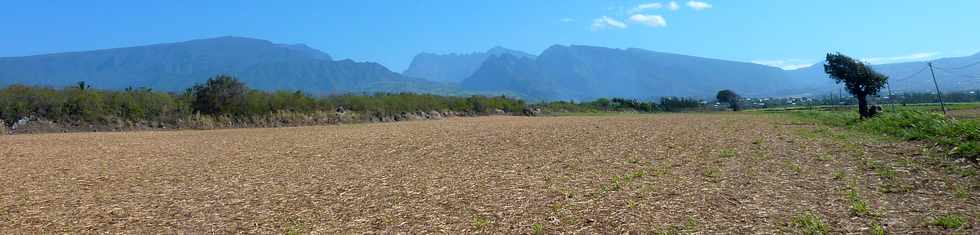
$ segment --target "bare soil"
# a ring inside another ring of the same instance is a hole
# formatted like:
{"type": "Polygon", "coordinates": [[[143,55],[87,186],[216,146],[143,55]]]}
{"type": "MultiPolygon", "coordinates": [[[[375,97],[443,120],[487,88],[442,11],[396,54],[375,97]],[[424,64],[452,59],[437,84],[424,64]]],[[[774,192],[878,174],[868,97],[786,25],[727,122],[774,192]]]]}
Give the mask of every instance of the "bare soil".
{"type": "Polygon", "coordinates": [[[0,233],[332,233],[349,232],[444,233],[557,233],[690,232],[760,234],[804,232],[793,219],[807,213],[817,215],[832,233],[865,233],[876,223],[891,233],[979,233],[980,191],[975,166],[945,159],[922,144],[889,141],[791,121],[778,115],[696,114],[531,118],[527,117],[452,118],[448,120],[290,128],[155,132],[53,134],[0,136],[0,233]],[[848,192],[854,190],[871,206],[870,214],[854,214],[848,192]],[[958,229],[946,229],[932,224],[936,217],[953,215],[966,220],[958,229]]]}

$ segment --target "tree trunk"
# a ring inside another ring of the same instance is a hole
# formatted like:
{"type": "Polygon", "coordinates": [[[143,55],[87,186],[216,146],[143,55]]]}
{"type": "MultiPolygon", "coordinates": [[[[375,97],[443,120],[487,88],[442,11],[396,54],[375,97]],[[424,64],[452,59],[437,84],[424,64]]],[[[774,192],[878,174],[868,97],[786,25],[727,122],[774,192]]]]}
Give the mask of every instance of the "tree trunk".
{"type": "Polygon", "coordinates": [[[730,106],[733,112],[734,111],[739,111],[738,107],[737,102],[730,102],[730,106]]]}
{"type": "Polygon", "coordinates": [[[867,99],[866,95],[857,95],[856,98],[858,99],[859,113],[862,119],[865,118],[869,118],[871,117],[868,106],[867,99]]]}

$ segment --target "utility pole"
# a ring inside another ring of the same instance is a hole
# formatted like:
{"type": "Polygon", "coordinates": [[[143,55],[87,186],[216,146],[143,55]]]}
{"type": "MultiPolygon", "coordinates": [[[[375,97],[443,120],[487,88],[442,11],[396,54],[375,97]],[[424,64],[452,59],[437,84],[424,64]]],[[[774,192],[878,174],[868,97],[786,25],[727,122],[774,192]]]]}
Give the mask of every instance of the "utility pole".
{"type": "Polygon", "coordinates": [[[838,100],[838,101],[843,104],[842,105],[846,104],[843,100],[843,85],[844,87],[843,83],[841,87],[839,87],[838,100]]]}
{"type": "Polygon", "coordinates": [[[888,89],[889,95],[888,97],[892,107],[892,112],[896,112],[896,110],[894,98],[891,87],[890,88],[890,83],[888,84],[886,84],[888,89]]]}
{"type": "Polygon", "coordinates": [[[941,108],[945,117],[947,114],[945,106],[942,98],[942,94],[940,89],[936,78],[935,75],[932,62],[929,62],[928,65],[930,69],[936,90],[938,99],[941,105],[941,108]]]}
{"type": "Polygon", "coordinates": [[[834,105],[835,107],[834,98],[833,92],[832,89],[828,97],[829,101],[828,100],[830,107],[831,105],[831,109],[834,105]]]}

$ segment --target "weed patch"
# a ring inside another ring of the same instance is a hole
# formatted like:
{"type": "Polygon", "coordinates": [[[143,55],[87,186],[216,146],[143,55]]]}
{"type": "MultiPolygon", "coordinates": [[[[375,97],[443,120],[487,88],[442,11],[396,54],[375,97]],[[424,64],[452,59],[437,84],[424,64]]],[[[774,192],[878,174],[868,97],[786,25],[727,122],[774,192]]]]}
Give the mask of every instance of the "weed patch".
{"type": "Polygon", "coordinates": [[[824,223],[820,217],[810,212],[807,212],[803,214],[795,217],[792,221],[791,226],[797,229],[800,234],[815,235],[823,235],[829,233],[829,226],[824,223]]]}
{"type": "Polygon", "coordinates": [[[866,216],[870,215],[870,208],[865,200],[862,199],[858,193],[854,190],[850,190],[848,193],[848,198],[851,204],[851,213],[858,216],[866,216]]]}
{"type": "Polygon", "coordinates": [[[961,217],[957,215],[946,215],[938,217],[930,224],[942,227],[946,229],[957,229],[961,227],[966,221],[961,217]]]}
{"type": "MultiPolygon", "coordinates": [[[[858,130],[912,141],[917,140],[933,142],[950,149],[949,154],[956,157],[965,158],[975,161],[980,154],[980,123],[976,121],[962,121],[950,120],[939,114],[916,110],[903,110],[896,112],[888,112],[871,119],[861,120],[852,112],[821,112],[813,111],[793,112],[797,117],[821,124],[840,127],[847,127],[858,130]]],[[[822,129],[818,129],[814,131],[819,133],[822,129]]]]}

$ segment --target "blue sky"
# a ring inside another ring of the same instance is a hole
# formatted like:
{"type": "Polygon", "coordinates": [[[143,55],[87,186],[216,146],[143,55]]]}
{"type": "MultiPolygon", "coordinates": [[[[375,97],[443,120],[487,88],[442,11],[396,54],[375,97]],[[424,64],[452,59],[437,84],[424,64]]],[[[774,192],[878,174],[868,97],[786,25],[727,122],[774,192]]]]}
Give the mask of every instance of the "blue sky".
{"type": "Polygon", "coordinates": [[[741,0],[666,1],[532,0],[470,0],[248,1],[181,1],[102,1],[0,0],[0,56],[17,56],[131,46],[232,35],[265,39],[280,43],[304,43],[339,58],[380,62],[395,71],[405,70],[414,55],[420,52],[448,53],[482,51],[497,45],[537,54],[553,44],[573,44],[625,48],[629,47],[715,58],[771,64],[789,68],[818,62],[826,52],[839,51],[876,64],[969,55],[980,52],[980,30],[976,30],[980,19],[980,1],[827,0],[823,1],[741,0]]]}

